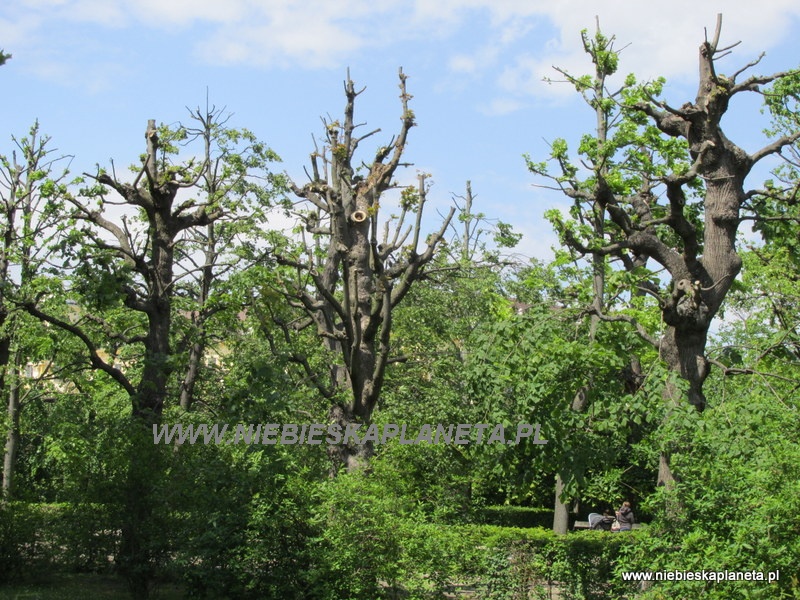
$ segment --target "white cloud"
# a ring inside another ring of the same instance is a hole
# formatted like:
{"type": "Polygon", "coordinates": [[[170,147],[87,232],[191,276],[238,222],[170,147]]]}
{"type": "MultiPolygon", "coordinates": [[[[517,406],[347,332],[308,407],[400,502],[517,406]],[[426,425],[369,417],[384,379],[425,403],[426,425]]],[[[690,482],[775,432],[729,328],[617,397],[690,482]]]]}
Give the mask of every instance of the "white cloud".
{"type": "Polygon", "coordinates": [[[119,27],[124,26],[125,22],[124,12],[121,7],[105,0],[82,0],[69,9],[69,20],[101,24],[107,27],[119,27]]]}
{"type": "MultiPolygon", "coordinates": [[[[222,2],[211,0],[127,0],[124,4],[126,13],[134,15],[137,19],[154,27],[185,26],[197,21],[206,21],[214,23],[224,23],[247,22],[248,4],[247,0],[226,0],[222,2]]],[[[89,0],[80,0],[84,2],[89,0]]]]}
{"type": "Polygon", "coordinates": [[[73,70],[66,64],[60,61],[39,61],[33,66],[32,70],[36,75],[42,79],[58,83],[62,85],[68,84],[74,76],[73,70]]]}
{"type": "Polygon", "coordinates": [[[479,110],[484,114],[491,116],[501,116],[515,112],[527,106],[525,102],[513,98],[503,97],[494,98],[488,105],[479,107],[479,110]]]}
{"type": "Polygon", "coordinates": [[[625,52],[623,68],[647,76],[681,77],[694,72],[697,47],[703,36],[702,25],[713,28],[717,10],[725,11],[724,41],[744,40],[740,52],[744,62],[785,36],[793,18],[800,16],[800,5],[794,0],[773,0],[759,3],[737,0],[698,3],[694,0],[675,0],[670,4],[645,4],[635,0],[559,0],[451,0],[403,2],[399,0],[307,0],[301,3],[294,0],[161,0],[22,0],[0,26],[0,33],[11,31],[7,45],[19,38],[12,33],[17,24],[29,27],[38,20],[43,28],[71,22],[90,22],[109,27],[130,26],[158,29],[183,28],[203,23],[196,51],[208,61],[307,67],[340,65],[357,51],[388,46],[411,39],[424,40],[435,36],[441,39],[458,32],[469,23],[479,21],[488,33],[471,48],[460,48],[448,61],[453,72],[470,75],[502,64],[506,88],[514,68],[523,79],[516,86],[520,93],[537,93],[523,77],[538,77],[550,71],[551,65],[585,65],[578,33],[583,28],[593,29],[596,14],[604,31],[616,34],[619,45],[632,44],[625,52]],[[528,40],[533,25],[551,24],[549,40],[528,40]]]}
{"type": "Polygon", "coordinates": [[[449,69],[454,73],[475,74],[486,69],[496,63],[500,52],[498,46],[482,46],[473,55],[463,54],[457,54],[451,57],[448,62],[449,69]]]}
{"type": "Polygon", "coordinates": [[[222,63],[243,62],[260,65],[300,66],[311,68],[335,65],[346,56],[360,47],[363,43],[360,37],[338,22],[332,13],[334,7],[318,3],[316,7],[307,5],[287,5],[283,3],[254,19],[247,25],[237,22],[219,29],[210,40],[204,42],[199,54],[211,62],[222,63]]]}
{"type": "MultiPolygon", "coordinates": [[[[593,35],[598,19],[604,33],[615,36],[615,48],[622,49],[619,78],[633,71],[641,80],[663,76],[678,83],[693,82],[697,71],[697,52],[707,27],[709,38],[713,36],[717,12],[724,13],[721,43],[727,45],[742,40],[733,55],[721,63],[723,70],[734,71],[782,40],[787,34],[793,20],[800,17],[800,4],[787,0],[764,3],[755,3],[738,0],[698,4],[693,0],[674,0],[667,8],[658,4],[645,5],[634,0],[616,0],[599,3],[591,0],[563,0],[556,2],[537,0],[496,0],[490,3],[473,0],[468,6],[486,11],[493,28],[474,56],[462,51],[448,62],[453,76],[468,75],[473,79],[483,74],[493,77],[498,90],[506,94],[506,99],[497,98],[493,104],[498,107],[510,107],[524,97],[555,98],[573,93],[570,85],[546,85],[543,78],[562,79],[552,66],[556,65],[573,74],[591,73],[592,66],[583,49],[579,32],[585,28],[593,35]],[[536,39],[529,33],[533,24],[550,23],[548,39],[536,39]],[[492,48],[494,52],[488,55],[484,48],[492,48]]],[[[451,0],[428,12],[442,19],[457,19],[459,15],[458,2],[451,0]]]]}
{"type": "Polygon", "coordinates": [[[59,6],[66,6],[71,0],[22,0],[20,6],[25,8],[42,9],[50,10],[59,6]]]}
{"type": "MultiPolygon", "coordinates": [[[[547,83],[543,81],[545,77],[555,79],[559,76],[550,65],[545,65],[541,60],[529,54],[522,54],[514,59],[513,63],[509,64],[502,69],[497,78],[497,85],[500,90],[517,96],[524,95],[532,96],[546,93],[547,83]]],[[[555,86],[561,90],[571,93],[572,89],[567,86],[555,86]]]]}
{"type": "Polygon", "coordinates": [[[30,17],[14,21],[0,18],[0,48],[8,52],[33,35],[39,25],[39,20],[30,17]]]}

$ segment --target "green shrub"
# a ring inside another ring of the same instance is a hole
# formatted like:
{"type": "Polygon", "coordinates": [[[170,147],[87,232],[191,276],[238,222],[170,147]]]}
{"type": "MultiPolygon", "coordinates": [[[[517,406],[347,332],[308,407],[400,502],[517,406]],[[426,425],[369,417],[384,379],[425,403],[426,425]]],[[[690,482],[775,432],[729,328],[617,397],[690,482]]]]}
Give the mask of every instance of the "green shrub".
{"type": "Polygon", "coordinates": [[[626,549],[617,566],[618,571],[723,571],[768,573],[780,571],[780,579],[772,584],[759,581],[663,581],[654,584],[639,596],[643,599],[698,597],[720,600],[735,598],[759,599],[800,598],[800,425],[797,408],[762,396],[756,390],[735,396],[695,417],[697,423],[670,437],[684,436],[684,450],[674,453],[672,462],[681,479],[672,494],[660,493],[649,502],[657,517],[640,537],[638,545],[626,549]]]}
{"type": "Polygon", "coordinates": [[[313,597],[325,600],[372,600],[385,597],[387,589],[397,583],[401,536],[397,526],[405,509],[397,498],[385,493],[376,479],[361,473],[340,475],[322,487],[326,498],[318,510],[318,523],[322,533],[315,550],[313,574],[314,586],[313,597]]]}
{"type": "Polygon", "coordinates": [[[45,506],[45,518],[39,525],[46,528],[43,533],[56,547],[54,554],[59,566],[69,571],[88,572],[100,572],[109,571],[113,566],[113,562],[109,559],[118,553],[120,537],[118,507],[99,504],[60,504],[45,506]]]}
{"type": "Polygon", "coordinates": [[[483,520],[486,524],[508,527],[528,528],[535,527],[548,528],[552,526],[553,520],[553,509],[503,505],[486,507],[482,510],[483,520]]]}
{"type": "Polygon", "coordinates": [[[427,522],[401,499],[386,494],[378,479],[364,474],[348,474],[333,481],[325,488],[326,500],[320,513],[321,538],[314,554],[316,587],[310,598],[361,600],[400,597],[412,600],[431,600],[448,598],[463,590],[488,600],[512,600],[528,598],[531,591],[543,596],[557,589],[563,599],[593,599],[621,597],[631,587],[616,579],[613,568],[623,546],[635,543],[636,535],[589,531],[560,536],[545,528],[519,528],[490,525],[451,525],[427,522]]]}
{"type": "Polygon", "coordinates": [[[528,598],[530,589],[544,597],[556,588],[564,599],[594,599],[618,597],[626,591],[626,585],[614,579],[613,566],[623,546],[635,543],[635,536],[590,531],[560,536],[546,529],[526,529],[481,525],[450,526],[406,523],[400,530],[402,547],[399,578],[400,587],[414,599],[443,598],[460,586],[473,590],[480,598],[503,600],[528,598]]]}
{"type": "Polygon", "coordinates": [[[311,537],[311,506],[315,501],[316,485],[301,473],[296,475],[287,473],[287,466],[293,458],[286,449],[279,446],[207,445],[184,445],[173,458],[159,518],[169,530],[164,534],[171,559],[165,570],[166,574],[182,581],[191,597],[206,598],[303,598],[307,568],[306,548],[311,537]]]}
{"type": "Polygon", "coordinates": [[[305,481],[298,476],[287,480],[282,489],[256,494],[251,500],[248,510],[248,520],[244,537],[244,544],[236,550],[237,560],[235,570],[238,579],[244,583],[244,592],[239,598],[259,598],[305,599],[310,597],[310,566],[313,560],[312,541],[318,533],[313,522],[312,504],[316,501],[317,484],[305,481]]]}
{"type": "Polygon", "coordinates": [[[115,525],[112,508],[102,505],[40,504],[14,502],[0,504],[0,583],[36,576],[54,568],[72,571],[93,572],[108,571],[112,565],[108,558],[116,554],[119,541],[119,531],[115,525]]]}
{"type": "Polygon", "coordinates": [[[42,570],[50,564],[50,557],[45,547],[38,542],[38,533],[40,529],[41,512],[38,506],[25,503],[10,502],[0,504],[0,583],[6,583],[20,579],[33,572],[42,570]]]}

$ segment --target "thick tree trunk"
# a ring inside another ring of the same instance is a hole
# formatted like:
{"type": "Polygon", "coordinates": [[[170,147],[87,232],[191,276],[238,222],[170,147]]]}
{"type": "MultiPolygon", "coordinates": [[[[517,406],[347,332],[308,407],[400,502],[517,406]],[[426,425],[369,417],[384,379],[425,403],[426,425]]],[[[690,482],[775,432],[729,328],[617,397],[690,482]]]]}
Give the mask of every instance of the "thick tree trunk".
{"type": "Polygon", "coordinates": [[[132,408],[128,469],[124,491],[125,512],[119,560],[120,569],[126,578],[131,592],[136,599],[148,599],[153,578],[157,570],[158,542],[155,529],[152,521],[157,483],[161,474],[159,448],[152,442],[152,426],[160,421],[166,398],[169,373],[169,332],[170,328],[169,303],[165,301],[166,310],[151,313],[145,353],[145,362],[141,380],[137,388],[137,393],[131,398],[132,408]]]}
{"type": "MultiPolygon", "coordinates": [[[[321,385],[313,374],[309,374],[325,397],[335,401],[330,410],[330,421],[345,429],[349,425],[368,426],[382,388],[389,355],[392,310],[400,303],[425,265],[431,261],[456,209],[452,208],[438,232],[427,237],[425,249],[420,252],[422,216],[426,192],[425,175],[419,174],[419,188],[407,187],[393,238],[389,236],[389,224],[384,228],[382,243],[378,242],[378,216],[382,193],[395,186],[394,175],[401,163],[408,132],[415,124],[413,111],[409,110],[405,74],[400,70],[402,128],[391,143],[378,149],[364,174],[359,173],[362,160],[353,157],[359,143],[377,130],[360,138],[355,137],[354,102],[359,93],[350,79],[345,82],[346,103],[344,120],[327,124],[327,145],[324,151],[312,154],[312,180],[302,188],[292,185],[295,194],[311,202],[312,212],[301,216],[309,232],[327,237],[327,257],[319,258],[318,247],[307,246],[308,261],[278,256],[278,262],[309,274],[316,289],[313,294],[299,286],[283,291],[292,306],[302,308],[315,324],[325,346],[338,356],[330,371],[330,390],[321,385]],[[414,225],[403,231],[406,215],[416,212],[414,225]],[[346,406],[336,397],[338,391],[347,395],[346,406]]],[[[359,468],[373,451],[368,443],[358,447],[347,445],[331,448],[332,471],[359,468]]],[[[297,360],[309,371],[307,361],[297,360]]]]}
{"type": "MultiPolygon", "coordinates": [[[[334,478],[340,471],[352,472],[368,468],[369,462],[374,453],[374,445],[370,442],[362,444],[356,444],[351,439],[345,440],[344,436],[341,444],[328,444],[327,449],[331,463],[329,474],[334,478]]],[[[337,424],[341,429],[343,436],[349,427],[361,426],[357,435],[362,439],[369,423],[355,417],[350,409],[336,404],[329,410],[329,423],[337,424]]]]}
{"type": "MultiPolygon", "coordinates": [[[[750,166],[739,156],[741,151],[735,147],[730,148],[714,171],[715,177],[707,185],[705,204],[704,254],[700,260],[688,260],[684,270],[673,273],[673,297],[663,311],[664,322],[668,325],[660,343],[660,355],[672,371],[688,382],[687,401],[700,412],[706,408],[706,398],[703,391],[704,383],[709,373],[709,364],[705,353],[709,328],[725,297],[741,268],[741,261],[735,246],[744,177],[750,166]]],[[[672,453],[665,451],[660,454],[657,484],[671,490],[677,481],[670,465],[672,453]]],[[[668,386],[664,394],[666,403],[674,405],[681,400],[672,386],[668,386]]],[[[673,506],[669,511],[674,512],[679,509],[673,506]]]]}
{"type": "MultiPolygon", "coordinates": [[[[800,131],[788,134],[749,154],[728,139],[720,126],[733,96],[745,92],[763,93],[763,86],[792,76],[792,71],[766,76],[752,76],[739,83],[735,79],[759,61],[749,64],[728,77],[715,74],[715,59],[727,55],[730,48],[718,48],[722,22],[719,14],[713,41],[706,39],[699,47],[699,83],[695,100],[676,108],[652,97],[631,107],[647,115],[664,135],[687,141],[688,164],[665,176],[645,167],[640,190],[623,198],[613,191],[601,168],[595,170],[595,198],[585,192],[587,182],[575,181],[575,165],[563,163],[565,157],[553,155],[562,165],[562,177],[557,179],[559,186],[574,200],[602,202],[616,232],[608,238],[597,228],[592,243],[587,244],[568,229],[561,230],[568,244],[582,255],[617,256],[629,271],[635,271],[637,257],[658,262],[670,275],[672,289],[664,290],[652,282],[640,281],[641,288],[658,298],[666,330],[661,340],[656,340],[629,315],[603,316],[609,321],[626,321],[636,326],[643,338],[657,346],[668,367],[689,383],[687,399],[676,399],[677,389],[667,389],[664,400],[669,403],[686,400],[700,412],[707,406],[702,387],[710,369],[705,354],[708,330],[740,270],[742,262],[736,251],[736,237],[744,200],[758,191],[745,192],[744,183],[754,164],[800,139],[800,131]],[[701,226],[686,191],[700,183],[704,186],[701,226]],[[661,197],[653,192],[656,182],[663,182],[667,193],[661,197]]],[[[593,43],[584,36],[584,46],[598,68],[592,102],[598,115],[598,147],[605,142],[602,117],[604,68],[616,70],[617,62],[607,60],[606,38],[598,35],[593,43]]],[[[675,484],[667,451],[660,460],[659,482],[664,485],[675,484]]],[[[610,159],[598,149],[603,165],[612,164],[626,173],[628,156],[621,163],[618,156],[610,159]]],[[[641,149],[658,157],[664,150],[643,140],[641,149]]],[[[587,95],[584,83],[568,76],[583,95],[587,95]]],[[[532,171],[548,177],[547,171],[531,163],[532,171]]],[[[624,111],[614,118],[626,118],[624,111]]]]}
{"type": "MultiPolygon", "coordinates": [[[[97,242],[102,249],[112,251],[139,279],[133,286],[121,281],[119,288],[127,308],[147,317],[147,328],[144,339],[119,337],[127,343],[143,342],[142,371],[138,383],[134,384],[122,370],[105,361],[92,339],[80,326],[43,312],[32,302],[25,305],[29,313],[68,332],[81,340],[89,352],[91,366],[110,375],[129,394],[132,416],[128,439],[128,472],[121,494],[125,514],[122,526],[122,547],[117,559],[135,597],[146,599],[156,566],[158,531],[151,522],[157,499],[155,495],[164,472],[159,449],[152,441],[152,425],[159,423],[167,398],[169,379],[174,369],[170,348],[171,320],[171,298],[175,292],[174,267],[175,247],[182,241],[181,232],[212,223],[223,215],[223,208],[211,199],[189,211],[189,203],[173,208],[178,190],[195,186],[198,180],[186,179],[191,169],[159,173],[159,138],[155,120],[150,119],[145,134],[147,150],[143,168],[132,184],[119,182],[114,175],[101,171],[93,178],[100,184],[116,191],[130,207],[136,207],[144,217],[147,227],[146,244],[138,245],[136,235],[104,217],[101,211],[90,209],[75,198],[67,197],[76,209],[75,216],[106,232],[90,239],[99,240],[109,233],[116,243],[97,242]]],[[[208,131],[212,126],[204,121],[208,131]]]]}
{"type": "Polygon", "coordinates": [[[703,385],[709,371],[708,361],[705,357],[705,350],[707,338],[707,330],[682,330],[669,326],[662,340],[660,352],[662,358],[672,370],[677,373],[689,383],[688,399],[691,404],[701,411],[705,408],[706,401],[703,391],[703,385]]]}
{"type": "Polygon", "coordinates": [[[117,562],[135,600],[144,600],[149,598],[153,581],[158,569],[162,546],[158,527],[154,521],[157,483],[164,469],[161,458],[160,447],[152,443],[152,424],[155,420],[147,417],[148,413],[132,418],[130,423],[127,472],[123,490],[123,500],[125,511],[122,526],[122,536],[120,552],[117,562]]]}
{"type": "MultiPolygon", "coordinates": [[[[151,230],[150,269],[147,273],[150,296],[143,307],[148,319],[142,376],[131,399],[132,415],[127,479],[124,492],[125,518],[122,528],[122,542],[119,562],[134,597],[144,599],[149,597],[150,588],[157,569],[158,541],[152,520],[158,479],[161,474],[159,449],[152,441],[152,426],[160,422],[167,395],[169,378],[172,372],[170,340],[171,326],[171,300],[174,264],[174,240],[180,230],[172,206],[177,188],[163,187],[150,187],[151,199],[147,211],[151,230]]],[[[158,139],[156,135],[154,121],[149,121],[146,135],[148,142],[148,159],[146,165],[151,182],[159,182],[155,161],[158,139]]]]}
{"type": "Polygon", "coordinates": [[[561,497],[563,493],[564,487],[563,481],[560,474],[556,474],[554,509],[553,531],[558,534],[565,534],[568,532],[569,520],[569,508],[568,504],[562,501],[561,497]]]}

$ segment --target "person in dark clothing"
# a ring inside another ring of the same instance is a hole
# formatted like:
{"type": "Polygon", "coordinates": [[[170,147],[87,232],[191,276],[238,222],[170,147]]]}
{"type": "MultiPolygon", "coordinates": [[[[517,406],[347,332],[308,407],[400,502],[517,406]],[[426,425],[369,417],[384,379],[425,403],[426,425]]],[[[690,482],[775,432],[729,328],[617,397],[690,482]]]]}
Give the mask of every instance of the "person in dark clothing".
{"type": "Polygon", "coordinates": [[[624,501],[622,505],[618,511],[616,511],[616,518],[619,525],[619,531],[630,531],[634,522],[634,514],[629,501],[624,501]]]}

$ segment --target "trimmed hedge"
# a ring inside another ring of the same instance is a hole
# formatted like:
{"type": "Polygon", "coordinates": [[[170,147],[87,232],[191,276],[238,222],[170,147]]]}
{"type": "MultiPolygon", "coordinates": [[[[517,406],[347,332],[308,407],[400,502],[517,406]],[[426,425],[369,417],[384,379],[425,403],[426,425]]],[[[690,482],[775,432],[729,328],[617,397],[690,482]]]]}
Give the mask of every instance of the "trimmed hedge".
{"type": "Polygon", "coordinates": [[[65,504],[34,504],[19,502],[0,503],[0,584],[33,575],[41,575],[57,565],[71,571],[90,572],[101,572],[110,569],[109,556],[116,555],[119,537],[113,525],[114,519],[108,506],[96,504],[75,505],[65,504]]]}
{"type": "Polygon", "coordinates": [[[561,537],[548,530],[514,528],[483,525],[450,526],[406,523],[399,532],[400,556],[398,579],[394,584],[407,599],[424,599],[443,598],[461,589],[471,590],[479,598],[504,600],[549,597],[556,589],[563,600],[620,598],[634,591],[630,585],[617,580],[614,575],[614,566],[622,547],[635,542],[635,534],[622,535],[591,531],[573,533],[561,537]]]}
{"type": "MultiPolygon", "coordinates": [[[[636,542],[637,532],[623,535],[589,531],[560,536],[547,529],[504,527],[492,525],[450,525],[426,523],[390,514],[386,502],[374,499],[374,504],[359,502],[357,509],[327,515],[332,520],[310,527],[284,520],[287,531],[280,533],[264,523],[253,523],[255,537],[228,549],[232,556],[239,556],[242,561],[219,565],[217,597],[238,591],[231,597],[258,598],[284,585],[274,580],[278,565],[284,579],[293,581],[291,588],[302,591],[296,598],[374,600],[381,598],[405,598],[409,600],[440,600],[467,591],[485,600],[510,600],[546,597],[557,590],[563,600],[578,599],[587,600],[625,597],[634,591],[614,575],[614,562],[636,542]],[[302,548],[292,550],[278,542],[296,536],[302,548]],[[275,562],[288,552],[281,564],[275,562]]],[[[0,583],[31,575],[38,579],[54,567],[72,571],[102,571],[111,567],[107,557],[116,553],[119,541],[110,508],[100,505],[45,505],[15,503],[0,505],[0,583]]],[[[192,572],[189,563],[178,560],[187,577],[192,572]]]]}
{"type": "Polygon", "coordinates": [[[538,527],[547,528],[553,527],[553,509],[503,505],[485,507],[482,511],[483,521],[487,524],[505,527],[528,528],[538,527]]]}

